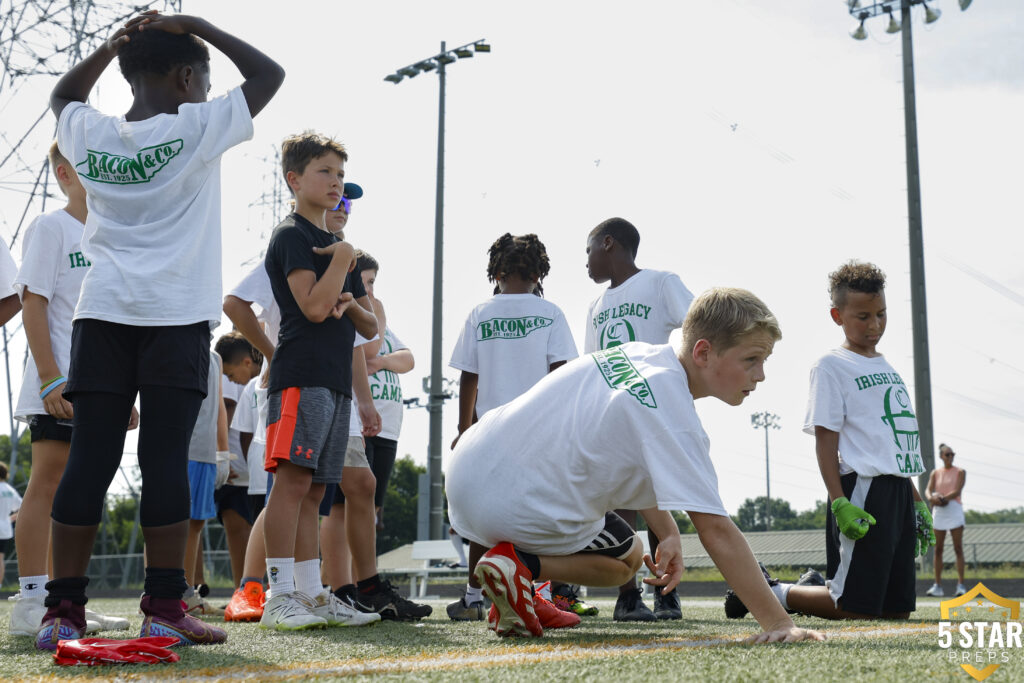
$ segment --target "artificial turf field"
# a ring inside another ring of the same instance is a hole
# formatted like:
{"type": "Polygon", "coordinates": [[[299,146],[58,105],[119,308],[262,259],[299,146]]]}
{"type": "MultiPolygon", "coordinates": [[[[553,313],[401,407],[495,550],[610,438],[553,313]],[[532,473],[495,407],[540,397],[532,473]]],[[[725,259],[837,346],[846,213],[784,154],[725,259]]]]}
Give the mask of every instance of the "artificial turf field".
{"type": "MultiPolygon", "coordinates": [[[[444,611],[445,600],[431,601],[435,614],[419,623],[384,622],[369,628],[342,628],[287,634],[264,631],[255,624],[225,624],[230,638],[224,645],[180,648],[181,662],[167,665],[107,667],[56,667],[49,654],[36,651],[28,638],[13,638],[6,632],[10,608],[5,600],[0,606],[0,680],[44,680],[76,678],[116,678],[120,680],[328,680],[359,676],[411,680],[549,681],[580,678],[593,680],[804,681],[904,681],[913,679],[972,681],[937,645],[938,600],[918,600],[918,609],[908,622],[854,623],[796,617],[797,625],[826,630],[830,639],[824,643],[749,646],[735,642],[757,630],[753,619],[726,620],[718,600],[683,600],[684,620],[631,625],[611,621],[613,599],[591,599],[602,611],[597,617],[586,617],[576,629],[547,631],[542,639],[499,639],[480,622],[460,623],[448,621],[444,611]]],[[[101,612],[129,617],[135,631],[107,632],[101,637],[135,637],[140,621],[137,599],[94,599],[89,606],[101,612]]],[[[1018,651],[988,681],[1024,680],[1024,658],[1018,651]]]]}

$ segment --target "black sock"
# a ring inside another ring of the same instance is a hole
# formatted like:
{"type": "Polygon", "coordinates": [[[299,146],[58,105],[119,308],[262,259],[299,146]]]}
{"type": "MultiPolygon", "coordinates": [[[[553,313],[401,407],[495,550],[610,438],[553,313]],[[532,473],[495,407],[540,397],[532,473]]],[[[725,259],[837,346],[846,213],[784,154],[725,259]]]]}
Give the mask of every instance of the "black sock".
{"type": "Polygon", "coordinates": [[[381,591],[382,585],[378,574],[371,577],[357,582],[357,586],[359,593],[375,593],[381,591]]]}
{"type": "Polygon", "coordinates": [[[514,548],[515,553],[519,560],[524,564],[531,576],[530,575],[531,580],[535,580],[540,575],[540,563],[539,556],[525,552],[517,548],[514,548]]]}
{"type": "Polygon", "coordinates": [[[357,589],[355,584],[346,584],[341,586],[333,591],[336,597],[345,602],[350,597],[355,597],[357,594],[357,589]]]}
{"type": "Polygon", "coordinates": [[[87,601],[85,590],[89,582],[89,577],[68,577],[55,579],[47,582],[45,587],[48,593],[43,604],[48,607],[55,607],[63,600],[67,600],[76,605],[85,605],[87,601]]]}
{"type": "Polygon", "coordinates": [[[185,576],[184,569],[176,568],[159,568],[145,567],[144,593],[154,598],[181,599],[188,585],[185,576]]]}

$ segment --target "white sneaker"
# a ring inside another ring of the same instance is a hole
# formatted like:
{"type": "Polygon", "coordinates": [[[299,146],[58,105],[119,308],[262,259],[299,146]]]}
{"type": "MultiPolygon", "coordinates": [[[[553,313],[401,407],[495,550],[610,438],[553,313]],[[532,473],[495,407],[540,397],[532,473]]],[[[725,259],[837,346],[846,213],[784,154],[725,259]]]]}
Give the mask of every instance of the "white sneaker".
{"type": "Polygon", "coordinates": [[[933,584],[933,586],[926,591],[926,595],[934,597],[944,597],[944,591],[942,587],[938,584],[933,584]]]}
{"type": "Polygon", "coordinates": [[[97,631],[105,631],[126,630],[130,627],[128,619],[100,614],[87,608],[85,608],[85,615],[87,622],[87,633],[91,633],[88,627],[89,622],[95,622],[97,625],[97,631]]]}
{"type": "MultiPolygon", "coordinates": [[[[9,602],[15,602],[11,614],[9,631],[12,636],[18,636],[35,637],[40,629],[42,620],[48,610],[44,603],[45,595],[29,598],[23,597],[19,592],[7,598],[9,602]]],[[[94,617],[98,615],[90,614],[87,609],[87,618],[86,622],[88,634],[97,632],[101,629],[101,625],[94,617]]]]}
{"type": "Polygon", "coordinates": [[[326,620],[328,626],[360,626],[373,625],[381,620],[381,615],[377,613],[365,613],[357,610],[339,599],[329,590],[325,590],[313,599],[317,606],[312,610],[313,614],[326,620]]]}
{"type": "Polygon", "coordinates": [[[197,591],[191,595],[183,598],[186,606],[185,609],[186,613],[196,617],[209,616],[216,616],[223,617],[225,611],[211,604],[204,598],[199,595],[197,591]]]}
{"type": "Polygon", "coordinates": [[[965,587],[962,583],[958,583],[956,588],[955,597],[958,597],[965,594],[967,591],[965,587]]]}
{"type": "Polygon", "coordinates": [[[263,615],[260,621],[260,627],[284,631],[323,628],[327,627],[327,620],[313,613],[317,605],[313,599],[296,591],[273,595],[265,604],[263,615]]]}

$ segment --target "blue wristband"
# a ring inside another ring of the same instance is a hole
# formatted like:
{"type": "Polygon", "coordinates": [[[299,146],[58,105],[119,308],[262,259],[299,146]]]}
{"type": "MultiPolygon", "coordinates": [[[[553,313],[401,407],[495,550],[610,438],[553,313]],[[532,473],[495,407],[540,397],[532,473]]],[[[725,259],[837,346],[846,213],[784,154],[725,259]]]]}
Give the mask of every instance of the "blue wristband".
{"type": "Polygon", "coordinates": [[[40,393],[40,399],[44,398],[55,389],[60,386],[66,383],[66,379],[62,377],[57,381],[53,382],[42,391],[40,393]]]}

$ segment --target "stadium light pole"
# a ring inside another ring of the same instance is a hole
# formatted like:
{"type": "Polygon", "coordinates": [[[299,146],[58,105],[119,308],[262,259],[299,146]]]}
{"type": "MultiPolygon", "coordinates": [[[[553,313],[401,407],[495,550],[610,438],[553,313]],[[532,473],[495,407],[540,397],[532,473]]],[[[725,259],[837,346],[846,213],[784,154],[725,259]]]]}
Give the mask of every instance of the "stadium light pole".
{"type": "MultiPolygon", "coordinates": [[[[926,0],[888,0],[861,7],[861,0],[847,0],[849,13],[860,21],[859,26],[849,35],[859,41],[868,37],[864,27],[866,19],[882,15],[888,15],[887,33],[902,32],[902,52],[909,242],[915,398],[916,414],[919,431],[919,444],[924,470],[918,479],[919,491],[926,488],[929,473],[934,467],[934,439],[926,299],[919,161],[918,150],[911,11],[912,5],[923,5],[925,10],[925,23],[934,23],[941,15],[941,11],[928,6],[926,0]],[[892,12],[899,9],[901,21],[896,22],[892,12]]],[[[965,11],[973,0],[959,0],[960,11],[965,11]]]]}
{"type": "Polygon", "coordinates": [[[771,524],[770,474],[769,453],[769,429],[780,429],[779,420],[779,416],[767,411],[751,414],[751,419],[752,427],[756,429],[763,428],[765,432],[766,487],[766,502],[765,509],[766,531],[770,530],[771,524]]]}
{"type": "Polygon", "coordinates": [[[401,68],[383,79],[396,85],[406,78],[412,78],[422,72],[437,71],[439,78],[439,95],[435,219],[431,368],[429,384],[424,387],[428,394],[429,429],[428,468],[430,484],[429,527],[431,540],[442,539],[443,505],[442,461],[442,414],[444,401],[452,395],[445,388],[442,375],[441,346],[442,342],[443,236],[444,160],[446,66],[460,59],[472,58],[475,53],[490,53],[490,45],[482,39],[448,51],[444,40],[440,45],[440,53],[401,68]]]}

